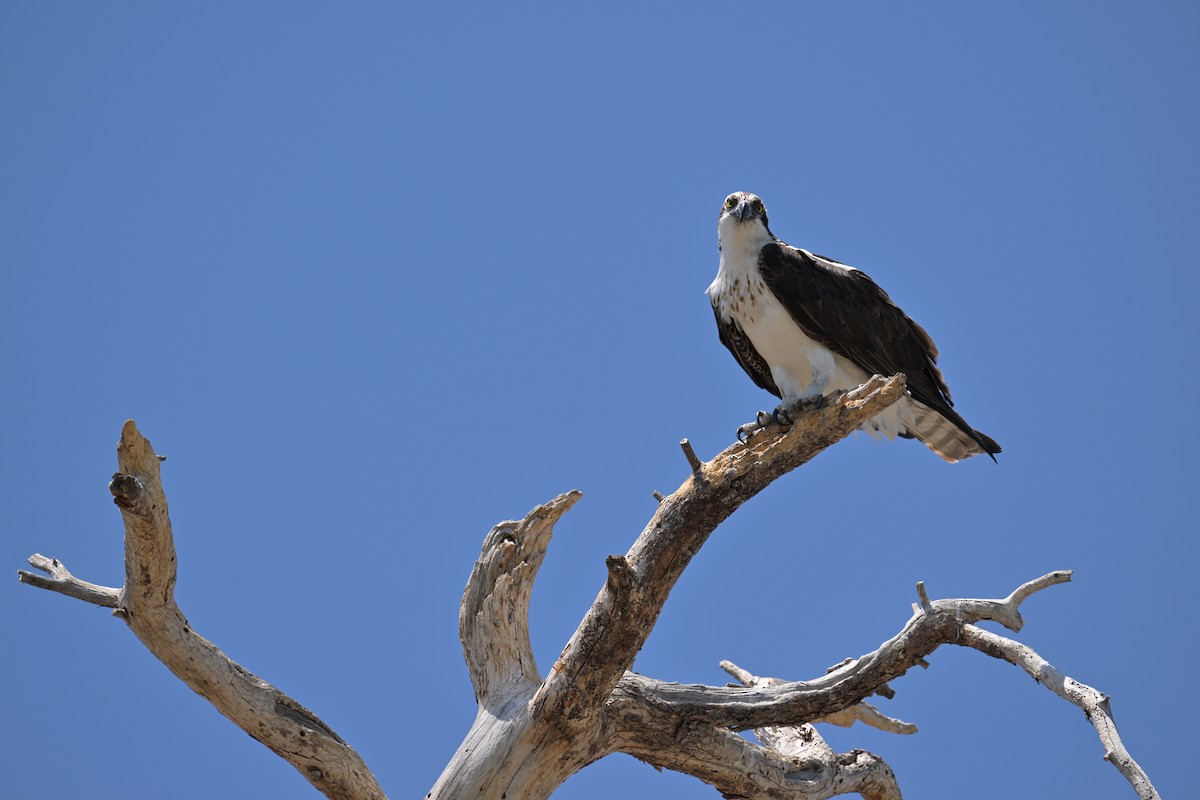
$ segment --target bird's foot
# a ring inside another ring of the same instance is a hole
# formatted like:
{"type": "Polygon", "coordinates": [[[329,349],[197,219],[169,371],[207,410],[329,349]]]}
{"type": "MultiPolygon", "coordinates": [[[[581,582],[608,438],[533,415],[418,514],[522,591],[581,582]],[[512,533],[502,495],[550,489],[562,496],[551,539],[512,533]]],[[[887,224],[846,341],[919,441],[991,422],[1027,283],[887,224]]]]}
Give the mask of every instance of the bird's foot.
{"type": "Polygon", "coordinates": [[[757,432],[774,426],[789,427],[794,423],[793,414],[814,411],[824,408],[830,400],[826,396],[819,394],[809,398],[802,399],[790,406],[782,404],[772,412],[759,411],[754,421],[744,424],[737,429],[737,437],[739,441],[745,442],[757,432]]]}
{"type": "Polygon", "coordinates": [[[754,421],[744,424],[737,429],[737,437],[739,441],[744,442],[748,441],[750,437],[759,431],[773,426],[790,427],[794,421],[784,406],[780,405],[772,412],[759,411],[754,421]]]}
{"type": "Polygon", "coordinates": [[[739,426],[736,432],[737,439],[741,442],[748,442],[751,436],[760,431],[774,424],[773,416],[764,411],[759,411],[756,416],[755,420],[739,426]]]}
{"type": "Polygon", "coordinates": [[[818,394],[811,398],[802,399],[796,403],[793,409],[801,411],[814,411],[824,408],[828,402],[828,398],[822,394],[818,394]]]}

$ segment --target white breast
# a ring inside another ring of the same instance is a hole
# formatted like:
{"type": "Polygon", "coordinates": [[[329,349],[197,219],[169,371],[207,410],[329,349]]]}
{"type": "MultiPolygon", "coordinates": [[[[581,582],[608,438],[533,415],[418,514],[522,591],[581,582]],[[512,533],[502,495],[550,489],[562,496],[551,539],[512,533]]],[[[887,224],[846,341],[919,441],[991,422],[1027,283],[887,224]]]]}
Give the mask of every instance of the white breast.
{"type": "MultiPolygon", "coordinates": [[[[789,406],[837,391],[846,391],[862,385],[870,376],[856,365],[807,336],[762,280],[757,264],[759,250],[769,239],[759,242],[740,242],[736,240],[729,242],[722,240],[721,259],[717,275],[707,291],[721,319],[736,322],[768,365],[784,404],[789,406]]],[[[906,431],[913,420],[907,400],[899,402],[862,427],[873,435],[882,434],[890,438],[906,431]]]]}
{"type": "Polygon", "coordinates": [[[838,385],[858,377],[846,375],[844,381],[838,381],[839,362],[860,373],[856,368],[804,334],[787,311],[763,282],[757,265],[759,250],[771,239],[761,236],[749,237],[732,237],[732,241],[722,240],[721,257],[718,274],[707,291],[722,320],[732,320],[741,328],[768,365],[785,404],[789,405],[835,389],[853,388],[865,381],[866,377],[845,387],[838,385]],[[814,391],[807,395],[810,385],[814,391]]]}

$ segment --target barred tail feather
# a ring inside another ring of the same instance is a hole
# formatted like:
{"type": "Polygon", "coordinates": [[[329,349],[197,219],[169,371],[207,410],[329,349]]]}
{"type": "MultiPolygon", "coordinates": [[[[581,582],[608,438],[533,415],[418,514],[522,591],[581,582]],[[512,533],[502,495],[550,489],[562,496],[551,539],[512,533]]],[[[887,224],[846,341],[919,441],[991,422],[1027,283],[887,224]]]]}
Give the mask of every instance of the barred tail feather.
{"type": "Polygon", "coordinates": [[[917,438],[947,462],[953,463],[985,452],[994,459],[994,454],[1001,451],[1000,446],[989,437],[972,429],[963,420],[961,426],[941,413],[915,400],[911,400],[913,423],[908,430],[908,435],[917,438]]]}

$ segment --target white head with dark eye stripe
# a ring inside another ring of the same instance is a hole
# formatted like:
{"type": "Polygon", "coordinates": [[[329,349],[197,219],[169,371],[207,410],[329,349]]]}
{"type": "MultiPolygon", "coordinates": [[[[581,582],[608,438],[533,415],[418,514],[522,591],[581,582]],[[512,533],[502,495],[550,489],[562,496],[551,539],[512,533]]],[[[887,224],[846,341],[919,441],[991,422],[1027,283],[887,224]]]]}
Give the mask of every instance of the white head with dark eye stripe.
{"type": "Polygon", "coordinates": [[[743,245],[760,247],[767,242],[776,239],[769,230],[767,212],[761,198],[752,193],[739,191],[728,196],[723,203],[718,220],[719,248],[724,252],[726,245],[735,242],[743,245]]]}

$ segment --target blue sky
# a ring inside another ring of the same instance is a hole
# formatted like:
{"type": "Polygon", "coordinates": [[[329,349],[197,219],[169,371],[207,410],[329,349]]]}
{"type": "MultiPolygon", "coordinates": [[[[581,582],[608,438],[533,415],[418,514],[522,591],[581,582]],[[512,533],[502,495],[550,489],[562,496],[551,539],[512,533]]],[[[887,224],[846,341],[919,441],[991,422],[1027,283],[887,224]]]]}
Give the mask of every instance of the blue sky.
{"type": "MultiPolygon", "coordinates": [[[[1075,581],[1029,600],[1021,639],[1067,673],[1110,694],[1125,741],[1166,797],[1185,791],[1184,725],[1176,693],[1193,679],[1196,541],[1194,431],[1198,202],[1196,6],[1184,3],[928,4],[730,3],[485,6],[291,3],[5,3],[0,10],[0,333],[5,341],[1,529],[11,570],[39,551],[95,583],[121,584],[121,522],[106,489],[121,423],[132,416],[162,454],[180,561],[178,600],[194,627],[235,659],[309,706],[361,752],[393,798],[426,792],[469,728],[475,709],[456,634],[460,594],[487,528],[573,487],[586,495],[560,525],[532,597],[533,644],[542,669],[552,662],[604,581],[604,555],[625,551],[653,510],[652,490],[672,491],[688,473],[676,443],[687,435],[705,459],[729,444],[736,427],[770,404],[719,344],[704,291],[716,270],[716,211],[731,190],[760,193],[780,238],[863,268],[936,338],[959,411],[1005,447],[998,466],[980,458],[951,467],[917,444],[848,439],[753,500],[719,529],[679,583],[635,668],[658,679],[724,684],[723,658],[759,673],[802,679],[876,647],[906,621],[918,579],[936,596],[998,596],[1053,568],[1076,569],[1075,581]]],[[[302,778],[181,685],[107,612],[11,582],[5,590],[3,695],[11,730],[0,756],[10,797],[316,797],[302,778]]],[[[915,737],[831,730],[834,747],[871,749],[889,761],[909,796],[1038,797],[1132,798],[1080,713],[1007,664],[944,647],[882,707],[922,728],[915,737]]],[[[555,797],[717,797],[698,781],[614,755],[569,780],[555,797]]]]}

